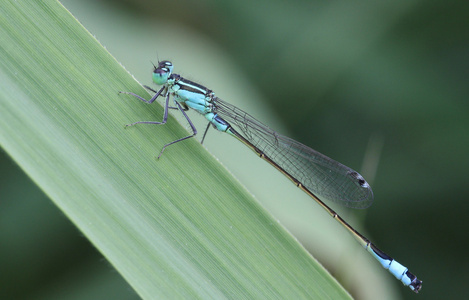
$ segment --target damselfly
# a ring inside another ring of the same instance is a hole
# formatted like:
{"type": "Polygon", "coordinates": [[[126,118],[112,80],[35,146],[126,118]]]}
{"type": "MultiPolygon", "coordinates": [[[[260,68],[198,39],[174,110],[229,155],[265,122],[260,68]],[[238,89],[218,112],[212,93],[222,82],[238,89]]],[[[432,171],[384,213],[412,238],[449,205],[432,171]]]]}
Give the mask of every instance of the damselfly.
{"type": "Polygon", "coordinates": [[[405,267],[379,249],[365,237],[353,228],[325,203],[320,199],[327,199],[352,208],[365,208],[372,204],[373,198],[371,187],[359,173],[344,165],[294,140],[279,134],[257,120],[249,114],[215,96],[212,91],[201,85],[183,78],[179,75],[173,73],[173,64],[169,61],[161,61],[153,69],[153,82],[163,86],[157,91],[147,86],[144,87],[156,94],[149,100],[130,92],[119,92],[129,94],[149,104],[153,103],[160,95],[165,97],[164,115],[162,122],[146,121],[136,122],[125,126],[131,126],[137,124],[166,124],[168,117],[168,112],[170,108],[179,110],[188,122],[192,130],[192,134],[174,141],[165,145],[159,153],[158,158],[168,146],[195,136],[198,131],[186,113],[189,108],[193,109],[204,116],[209,122],[203,136],[202,143],[211,124],[218,131],[226,132],[235,137],[249,147],[258,155],[276,168],[311,197],[335,219],[351,233],[366,250],[398,279],[416,293],[420,290],[422,282],[405,267]],[[175,106],[171,107],[168,102],[172,96],[175,106]]]}

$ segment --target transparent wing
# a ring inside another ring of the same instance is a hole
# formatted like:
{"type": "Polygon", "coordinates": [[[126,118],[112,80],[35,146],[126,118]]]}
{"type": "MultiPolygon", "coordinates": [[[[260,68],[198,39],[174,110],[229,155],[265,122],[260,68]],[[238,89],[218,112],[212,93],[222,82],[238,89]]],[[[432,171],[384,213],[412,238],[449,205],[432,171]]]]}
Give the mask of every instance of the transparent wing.
{"type": "Polygon", "coordinates": [[[359,173],[344,165],[294,140],[279,134],[260,122],[244,111],[215,97],[213,101],[217,114],[226,121],[240,134],[255,147],[261,151],[280,167],[295,178],[305,187],[318,197],[332,201],[351,208],[367,208],[373,203],[373,194],[370,186],[359,173]]]}

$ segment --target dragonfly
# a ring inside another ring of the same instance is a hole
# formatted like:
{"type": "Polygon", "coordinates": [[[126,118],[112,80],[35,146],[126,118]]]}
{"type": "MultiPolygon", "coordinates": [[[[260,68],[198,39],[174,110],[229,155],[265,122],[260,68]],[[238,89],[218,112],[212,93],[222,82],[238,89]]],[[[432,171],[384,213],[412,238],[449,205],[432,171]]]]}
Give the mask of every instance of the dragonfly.
{"type": "Polygon", "coordinates": [[[169,109],[174,109],[180,111],[187,121],[193,133],[164,145],[157,158],[159,159],[167,147],[174,144],[196,136],[197,130],[185,111],[192,109],[202,115],[208,120],[208,124],[203,135],[202,144],[210,126],[221,132],[226,132],[240,141],[292,181],[295,185],[311,197],[332,217],[336,220],[386,269],[406,286],[417,294],[421,288],[422,282],[404,266],[382,251],[369,240],[350,225],[321,199],[325,199],[352,208],[366,208],[373,203],[373,192],[366,180],[356,171],[322,154],[299,142],[278,133],[262,123],[246,112],[218,98],[213,91],[198,83],[188,80],[177,74],[173,73],[173,66],[172,62],[165,60],[153,66],[153,82],[161,87],[158,91],[147,86],[143,87],[156,94],[148,100],[132,92],[118,92],[133,96],[146,103],[151,104],[160,96],[165,98],[163,119],[159,122],[151,121],[138,121],[125,126],[132,126],[138,124],[152,124],[161,125],[167,122],[169,109]],[[174,106],[169,106],[172,97],[174,106]]]}

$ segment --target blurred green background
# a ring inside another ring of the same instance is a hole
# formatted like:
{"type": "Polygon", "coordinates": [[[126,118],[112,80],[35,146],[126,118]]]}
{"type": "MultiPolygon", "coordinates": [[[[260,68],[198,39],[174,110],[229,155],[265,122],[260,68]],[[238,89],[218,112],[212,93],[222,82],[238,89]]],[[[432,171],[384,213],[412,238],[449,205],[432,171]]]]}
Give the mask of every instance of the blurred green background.
{"type": "MultiPolygon", "coordinates": [[[[377,265],[377,276],[389,276],[395,298],[410,299],[467,298],[466,286],[469,263],[464,251],[467,247],[467,221],[469,188],[467,184],[469,141],[469,83],[469,1],[362,1],[351,3],[344,1],[183,1],[79,1],[63,0],[63,5],[143,84],[151,84],[151,61],[170,59],[175,65],[175,72],[206,85],[222,98],[251,113],[275,129],[361,172],[372,185],[375,196],[375,204],[365,211],[344,211],[344,217],[355,225],[361,222],[364,233],[383,250],[405,265],[424,282],[420,296],[414,295],[377,265]],[[230,99],[233,90],[242,90],[243,99],[230,99]]],[[[2,151],[0,161],[0,229],[1,299],[138,299],[137,295],[63,215],[2,151]]],[[[333,248],[336,237],[323,236],[320,243],[315,237],[328,229],[315,227],[316,218],[328,218],[317,206],[285,180],[279,187],[275,182],[282,176],[250,152],[231,148],[231,138],[212,131],[204,144],[257,198],[283,224],[335,275],[336,249],[320,250],[322,242],[333,248]]],[[[347,286],[347,279],[339,278],[351,293],[359,298],[366,297],[347,286]]],[[[340,256],[362,255],[358,247],[340,256]]],[[[358,270],[348,270],[354,277],[369,276],[358,270]]],[[[339,238],[349,238],[342,228],[336,228],[339,238]]],[[[195,117],[196,124],[204,129],[204,119],[195,117]]],[[[330,227],[340,227],[330,220],[330,227]]]]}

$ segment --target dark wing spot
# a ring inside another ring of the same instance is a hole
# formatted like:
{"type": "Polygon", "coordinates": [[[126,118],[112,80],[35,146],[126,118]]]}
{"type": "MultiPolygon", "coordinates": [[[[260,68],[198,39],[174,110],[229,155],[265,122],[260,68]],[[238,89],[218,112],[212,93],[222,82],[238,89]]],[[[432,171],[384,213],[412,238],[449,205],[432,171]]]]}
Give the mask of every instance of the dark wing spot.
{"type": "Polygon", "coordinates": [[[367,187],[368,185],[366,181],[359,173],[355,171],[351,171],[350,173],[349,171],[349,175],[356,180],[358,184],[362,187],[367,187]]]}

